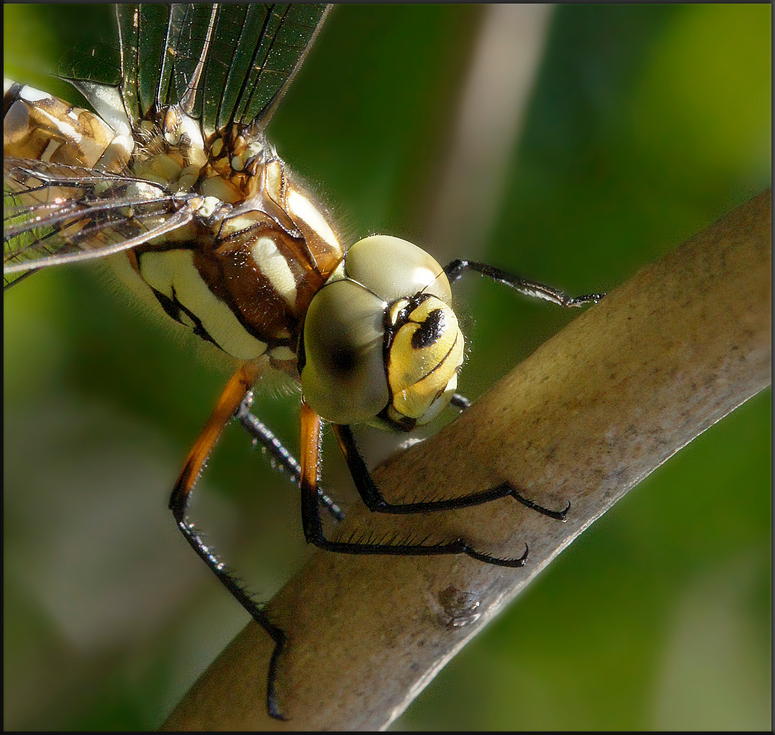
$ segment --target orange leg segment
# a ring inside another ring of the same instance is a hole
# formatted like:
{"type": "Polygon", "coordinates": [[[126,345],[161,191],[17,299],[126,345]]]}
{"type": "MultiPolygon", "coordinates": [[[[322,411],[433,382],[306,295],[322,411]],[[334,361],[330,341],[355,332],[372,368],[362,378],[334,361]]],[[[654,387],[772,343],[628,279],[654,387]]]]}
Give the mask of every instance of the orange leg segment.
{"type": "Polygon", "coordinates": [[[247,363],[237,370],[227,384],[214,410],[201,433],[188,454],[185,465],[176,483],[173,498],[180,495],[189,495],[197,481],[211,452],[226,426],[257,379],[258,371],[254,365],[247,363]]]}
{"type": "Polygon", "coordinates": [[[322,538],[322,526],[320,520],[318,504],[318,487],[321,458],[321,419],[306,402],[302,401],[300,418],[301,432],[301,477],[300,481],[301,489],[302,519],[305,536],[308,543],[315,543],[316,539],[322,538]]]}

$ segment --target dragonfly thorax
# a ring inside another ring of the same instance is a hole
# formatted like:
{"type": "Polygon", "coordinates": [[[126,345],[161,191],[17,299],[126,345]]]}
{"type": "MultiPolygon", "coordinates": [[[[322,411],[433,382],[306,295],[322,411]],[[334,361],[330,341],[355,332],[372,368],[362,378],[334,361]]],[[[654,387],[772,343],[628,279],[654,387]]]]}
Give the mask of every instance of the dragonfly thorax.
{"type": "MultiPolygon", "coordinates": [[[[242,147],[242,151],[251,153],[248,170],[234,171],[228,153],[211,159],[199,170],[187,199],[193,215],[190,223],[127,253],[133,272],[143,280],[167,315],[191,328],[194,333],[240,360],[254,360],[267,355],[274,366],[295,375],[296,355],[300,327],[310,301],[342,258],[342,249],[324,208],[318,205],[271,148],[262,144],[242,147]]],[[[163,164],[174,169],[170,159],[180,167],[179,152],[173,152],[163,164]]],[[[147,163],[161,163],[161,157],[147,163]]]]}
{"type": "Polygon", "coordinates": [[[136,144],[129,167],[131,174],[158,183],[173,192],[192,192],[233,204],[254,198],[259,191],[261,169],[270,160],[277,157],[260,132],[254,132],[245,126],[234,124],[204,139],[199,122],[190,116],[178,104],[151,110],[145,118],[134,126],[133,133],[136,144]]]}

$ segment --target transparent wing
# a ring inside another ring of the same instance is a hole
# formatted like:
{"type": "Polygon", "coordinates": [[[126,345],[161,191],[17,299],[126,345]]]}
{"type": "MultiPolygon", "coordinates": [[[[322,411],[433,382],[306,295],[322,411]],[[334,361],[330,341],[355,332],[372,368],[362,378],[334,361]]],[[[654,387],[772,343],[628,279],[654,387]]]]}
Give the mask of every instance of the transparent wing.
{"type": "Polygon", "coordinates": [[[148,4],[116,6],[119,59],[105,62],[104,42],[98,47],[100,52],[73,49],[60,66],[60,74],[71,81],[118,85],[128,117],[133,121],[145,118],[160,106],[180,103],[187,113],[201,121],[203,132],[208,135],[231,124],[265,126],[307,54],[328,12],[327,5],[213,4],[148,4]]]}
{"type": "Polygon", "coordinates": [[[6,289],[40,268],[76,261],[102,257],[132,248],[185,225],[194,217],[188,198],[169,194],[160,186],[135,178],[36,160],[5,158],[4,163],[5,188],[4,195],[4,283],[6,289]]]}
{"type": "Polygon", "coordinates": [[[304,60],[328,12],[327,5],[233,5],[222,6],[216,30],[217,43],[213,43],[202,78],[200,98],[205,126],[219,128],[233,122],[245,125],[254,123],[261,128],[267,123],[304,60]]]}

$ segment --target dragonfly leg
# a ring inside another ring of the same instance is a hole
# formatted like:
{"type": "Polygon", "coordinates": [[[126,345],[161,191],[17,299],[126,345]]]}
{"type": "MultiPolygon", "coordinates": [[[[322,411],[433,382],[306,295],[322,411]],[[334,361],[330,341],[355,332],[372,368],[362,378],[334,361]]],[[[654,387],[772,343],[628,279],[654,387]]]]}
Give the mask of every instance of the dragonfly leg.
{"type": "Polygon", "coordinates": [[[461,394],[457,393],[454,393],[449,403],[462,411],[470,407],[471,401],[461,394]]]}
{"type": "Polygon", "coordinates": [[[188,455],[187,461],[172,491],[169,505],[179,529],[191,547],[224,586],[251,616],[272,638],[274,647],[269,666],[267,685],[267,708],[270,715],[277,719],[285,719],[280,711],[276,701],[275,683],[277,664],[287,638],[283,630],[271,623],[262,607],[252,599],[243,586],[233,575],[212,549],[206,545],[199,531],[186,515],[194,487],[208,457],[226,425],[239,407],[255,381],[257,374],[248,364],[238,370],[228,383],[216,407],[188,455]]]}
{"type": "Polygon", "coordinates": [[[494,487],[464,496],[453,498],[395,504],[388,502],[374,482],[356,443],[350,427],[334,425],[333,429],[345,458],[356,486],[364,502],[371,511],[398,514],[405,514],[452,510],[475,506],[505,497],[511,497],[527,507],[553,519],[564,521],[570,507],[570,503],[561,511],[548,509],[526,498],[510,482],[504,482],[494,487]]]}
{"type": "MultiPolygon", "coordinates": [[[[477,551],[465,539],[458,537],[447,543],[434,544],[331,541],[324,536],[320,511],[320,497],[317,491],[320,462],[320,434],[321,418],[304,402],[301,415],[302,437],[302,474],[301,478],[302,500],[302,517],[305,536],[308,542],[327,550],[341,553],[415,556],[463,554],[482,562],[505,567],[522,567],[528,558],[527,545],[522,556],[515,558],[499,558],[477,551]]],[[[440,501],[444,508],[464,507],[511,494],[505,484],[479,495],[488,495],[483,499],[477,498],[476,502],[465,502],[461,505],[451,505],[451,501],[440,501]]],[[[369,490],[364,494],[363,478],[354,478],[365,502],[369,492],[381,497],[363,464],[363,468],[368,478],[369,490]]],[[[437,510],[442,508],[428,506],[437,504],[419,503],[406,506],[387,506],[397,508],[411,508],[407,512],[419,513],[430,509],[437,510]]],[[[350,428],[333,425],[338,437],[338,430],[350,428]]]]}
{"type": "Polygon", "coordinates": [[[530,297],[543,299],[564,307],[579,307],[587,304],[596,303],[603,298],[605,294],[592,293],[576,297],[572,297],[557,289],[550,286],[516,276],[494,267],[480,262],[457,259],[448,264],[444,269],[450,283],[454,283],[467,271],[475,271],[492,280],[503,284],[530,297]]]}
{"type": "MultiPolygon", "coordinates": [[[[251,412],[253,397],[252,391],[248,391],[236,411],[235,417],[252,438],[256,444],[260,444],[268,453],[271,460],[280,471],[284,471],[290,482],[298,488],[301,475],[301,468],[298,462],[271,430],[251,412]]],[[[319,487],[320,501],[329,513],[335,520],[340,521],[344,518],[344,514],[340,507],[319,487]]]]}

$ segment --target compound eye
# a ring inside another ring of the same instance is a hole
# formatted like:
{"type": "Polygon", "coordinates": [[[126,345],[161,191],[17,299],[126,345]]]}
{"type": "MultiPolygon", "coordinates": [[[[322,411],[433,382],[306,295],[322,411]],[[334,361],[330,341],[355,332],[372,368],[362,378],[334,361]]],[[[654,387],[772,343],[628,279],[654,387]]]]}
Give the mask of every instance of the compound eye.
{"type": "Polygon", "coordinates": [[[358,241],[347,252],[345,258],[347,277],[366,285],[387,303],[393,303],[399,299],[413,296],[421,293],[435,296],[447,304],[451,304],[451,289],[444,270],[436,260],[422,249],[407,241],[392,236],[376,235],[358,241]]]}
{"type": "Polygon", "coordinates": [[[312,299],[304,324],[304,351],[306,361],[301,373],[302,388],[305,399],[315,412],[332,423],[345,424],[367,421],[375,417],[388,403],[389,395],[383,360],[383,346],[384,334],[383,321],[386,304],[363,286],[347,279],[327,283],[312,299]]]}
{"type": "Polygon", "coordinates": [[[457,384],[457,372],[464,359],[464,340],[454,313],[450,307],[438,298],[431,297],[424,300],[407,315],[405,322],[398,327],[391,345],[388,364],[388,377],[392,398],[390,415],[414,419],[419,423],[425,423],[435,416],[449,402],[457,384]]]}

